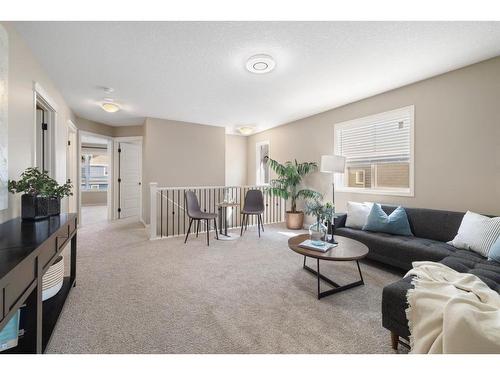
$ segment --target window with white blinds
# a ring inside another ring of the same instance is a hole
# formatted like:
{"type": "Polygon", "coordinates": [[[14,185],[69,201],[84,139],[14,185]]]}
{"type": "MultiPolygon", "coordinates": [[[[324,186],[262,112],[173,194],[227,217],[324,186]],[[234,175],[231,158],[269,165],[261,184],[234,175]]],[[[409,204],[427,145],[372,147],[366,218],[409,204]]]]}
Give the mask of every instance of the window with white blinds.
{"type": "Polygon", "coordinates": [[[336,182],[342,190],[373,193],[413,195],[413,145],[414,123],[414,106],[410,106],[346,122],[335,124],[335,154],[344,156],[346,160],[346,172],[336,177],[336,182]]]}

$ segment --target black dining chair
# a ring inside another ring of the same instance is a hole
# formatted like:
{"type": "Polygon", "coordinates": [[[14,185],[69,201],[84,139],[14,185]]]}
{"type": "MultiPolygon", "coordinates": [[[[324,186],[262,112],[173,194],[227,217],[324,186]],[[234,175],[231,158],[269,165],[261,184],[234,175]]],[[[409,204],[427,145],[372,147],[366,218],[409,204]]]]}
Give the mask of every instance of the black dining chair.
{"type": "Polygon", "coordinates": [[[196,221],[196,237],[198,237],[200,223],[202,220],[206,221],[207,237],[207,244],[209,247],[209,237],[210,221],[214,219],[214,224],[216,239],[218,239],[217,222],[217,213],[205,212],[201,211],[198,200],[196,194],[192,191],[185,191],[185,206],[186,212],[190,220],[184,243],[186,243],[190,232],[193,221],[196,221]]]}
{"type": "Polygon", "coordinates": [[[246,231],[249,216],[253,215],[257,216],[259,238],[260,236],[260,228],[264,233],[264,228],[262,220],[262,215],[264,211],[264,200],[263,196],[262,191],[258,190],[250,190],[246,193],[245,197],[243,210],[241,212],[242,216],[241,225],[241,231],[240,236],[244,235],[243,234],[243,228],[246,231]]]}

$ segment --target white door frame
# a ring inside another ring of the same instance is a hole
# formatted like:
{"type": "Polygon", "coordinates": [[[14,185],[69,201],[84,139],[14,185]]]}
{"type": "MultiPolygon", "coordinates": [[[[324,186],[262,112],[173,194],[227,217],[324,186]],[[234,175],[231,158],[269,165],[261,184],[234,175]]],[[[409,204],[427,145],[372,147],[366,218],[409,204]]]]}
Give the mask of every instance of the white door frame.
{"type": "MultiPolygon", "coordinates": [[[[118,147],[120,142],[133,143],[139,145],[139,164],[141,180],[140,191],[139,214],[139,220],[145,225],[143,217],[142,207],[143,193],[143,187],[142,183],[143,179],[142,158],[142,152],[143,136],[132,136],[128,137],[115,137],[113,140],[113,174],[117,179],[119,175],[118,164],[118,147]]],[[[120,185],[116,184],[116,189],[113,189],[113,205],[116,209],[113,210],[112,220],[118,219],[118,206],[119,208],[118,193],[119,186],[120,185]]]]}
{"type": "MultiPolygon", "coordinates": [[[[114,182],[114,161],[113,157],[114,149],[113,151],[114,146],[113,137],[91,132],[79,130],[78,133],[78,186],[81,186],[81,170],[80,166],[81,154],[81,147],[82,143],[81,139],[84,135],[97,137],[107,139],[108,143],[107,148],[108,159],[110,164],[109,173],[108,183],[107,200],[107,220],[113,220],[114,218],[113,214],[114,210],[113,190],[115,185],[114,182]]],[[[81,191],[82,190],[78,189],[78,207],[81,208],[81,191]]],[[[79,220],[80,218],[80,210],[79,208],[79,220]]]]}
{"type": "MultiPolygon", "coordinates": [[[[71,183],[73,184],[73,193],[76,199],[76,211],[78,214],[80,210],[79,203],[79,187],[80,189],[79,180],[79,168],[80,170],[79,154],[78,129],[72,120],[67,120],[67,141],[70,142],[70,133],[75,135],[75,141],[74,150],[76,151],[74,156],[73,162],[74,164],[75,178],[71,178],[74,176],[70,176],[71,167],[70,164],[72,160],[69,153],[69,148],[67,148],[67,152],[66,157],[67,161],[66,166],[66,180],[71,179],[71,183]]],[[[68,200],[68,212],[72,211],[69,205],[69,198],[68,200]]]]}
{"type": "Polygon", "coordinates": [[[55,101],[49,96],[47,92],[39,83],[34,81],[33,86],[33,141],[32,148],[33,152],[32,157],[32,166],[36,166],[38,161],[37,158],[38,151],[37,146],[37,134],[39,130],[37,122],[37,112],[36,108],[38,102],[48,113],[49,117],[47,123],[52,125],[48,127],[47,132],[48,141],[47,146],[49,149],[49,158],[48,162],[49,168],[49,173],[51,177],[56,178],[56,144],[57,122],[58,118],[57,113],[57,107],[55,101]]]}

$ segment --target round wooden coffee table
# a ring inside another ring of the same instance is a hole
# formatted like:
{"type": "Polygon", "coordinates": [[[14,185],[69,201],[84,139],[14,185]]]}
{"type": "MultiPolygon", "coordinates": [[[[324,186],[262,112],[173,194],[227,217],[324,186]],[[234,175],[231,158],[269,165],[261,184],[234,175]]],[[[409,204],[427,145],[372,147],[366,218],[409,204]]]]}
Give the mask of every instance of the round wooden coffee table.
{"type": "Polygon", "coordinates": [[[363,279],[359,263],[359,260],[364,258],[368,253],[368,247],[360,242],[346,237],[336,236],[337,246],[325,252],[306,249],[298,245],[309,238],[309,234],[302,234],[291,238],[288,241],[289,248],[294,251],[304,256],[303,268],[307,271],[317,276],[317,293],[318,299],[358,286],[364,285],[363,279]],[[346,285],[340,285],[320,273],[319,260],[336,261],[355,261],[359,272],[360,280],[346,285]],[[306,265],[306,258],[308,257],[316,259],[317,266],[317,270],[312,269],[306,265]],[[321,292],[320,287],[320,279],[331,285],[333,288],[329,290],[321,292]]]}

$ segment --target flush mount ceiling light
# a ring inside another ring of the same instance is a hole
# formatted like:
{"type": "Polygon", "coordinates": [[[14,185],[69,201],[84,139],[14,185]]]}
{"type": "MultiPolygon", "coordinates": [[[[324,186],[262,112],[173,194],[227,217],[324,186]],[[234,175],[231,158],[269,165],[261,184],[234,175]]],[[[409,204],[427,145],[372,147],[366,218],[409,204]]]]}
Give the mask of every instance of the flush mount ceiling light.
{"type": "Polygon", "coordinates": [[[247,70],[252,73],[259,74],[263,74],[271,72],[275,68],[276,64],[272,56],[264,54],[259,54],[250,57],[247,61],[246,66],[247,70]]]}
{"type": "MultiPolygon", "coordinates": [[[[114,102],[114,99],[110,97],[106,97],[103,99],[103,103],[101,103],[101,108],[105,111],[110,113],[114,113],[120,110],[120,106],[114,102]]],[[[103,87],[104,93],[107,95],[111,95],[114,91],[114,89],[109,87],[103,87]]]]}
{"type": "Polygon", "coordinates": [[[239,127],[238,130],[242,135],[248,135],[252,134],[255,130],[255,128],[250,126],[241,126],[243,127],[239,127]]]}
{"type": "Polygon", "coordinates": [[[109,100],[107,100],[101,104],[101,108],[105,111],[111,113],[113,113],[119,111],[120,109],[119,105],[108,99],[109,100]]]}

